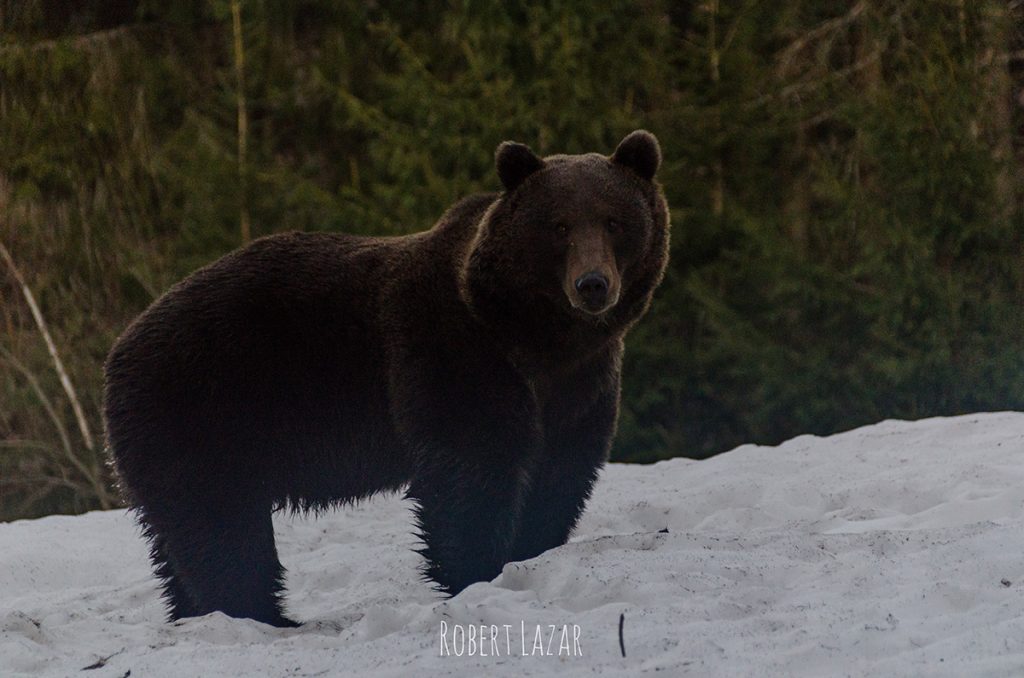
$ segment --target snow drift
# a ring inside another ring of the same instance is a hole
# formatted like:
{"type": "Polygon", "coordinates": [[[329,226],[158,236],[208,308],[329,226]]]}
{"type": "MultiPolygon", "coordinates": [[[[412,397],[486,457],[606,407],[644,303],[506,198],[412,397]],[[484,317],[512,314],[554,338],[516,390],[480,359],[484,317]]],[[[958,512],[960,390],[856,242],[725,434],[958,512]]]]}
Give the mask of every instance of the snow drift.
{"type": "Polygon", "coordinates": [[[0,524],[0,675],[64,676],[243,675],[571,675],[659,673],[663,675],[887,675],[992,676],[1024,674],[1024,413],[998,413],[909,422],[891,421],[825,438],[802,436],[777,447],[745,446],[706,461],[673,460],[650,466],[609,465],[572,542],[528,562],[509,564],[497,579],[473,587],[444,602],[419,580],[408,504],[395,497],[382,498],[318,518],[276,517],[280,557],[288,569],[288,611],[308,624],[288,631],[217,614],[167,625],[137,528],[123,510],[0,524]],[[456,656],[452,628],[507,631],[498,644],[488,639],[456,656]],[[559,633],[578,628],[578,651],[559,652],[559,633]],[[535,648],[536,633],[543,633],[542,651],[535,648]]]}

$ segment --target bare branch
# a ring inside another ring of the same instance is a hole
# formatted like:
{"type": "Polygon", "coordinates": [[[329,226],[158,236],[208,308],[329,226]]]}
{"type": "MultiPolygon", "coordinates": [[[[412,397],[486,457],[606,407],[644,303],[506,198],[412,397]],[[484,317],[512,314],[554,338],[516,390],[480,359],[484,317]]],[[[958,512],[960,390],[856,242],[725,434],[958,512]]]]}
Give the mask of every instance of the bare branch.
{"type": "Polygon", "coordinates": [[[5,261],[15,279],[18,283],[35,320],[37,326],[44,340],[62,385],[70,401],[86,448],[92,452],[95,448],[94,441],[75,389],[66,371],[39,307],[31,290],[24,279],[5,245],[0,241],[0,255],[5,261]]]}
{"type": "Polygon", "coordinates": [[[737,34],[741,23],[749,12],[751,10],[759,4],[761,0],[748,0],[740,10],[727,31],[719,50],[721,54],[726,53],[729,49],[737,34]]]}
{"type": "Polygon", "coordinates": [[[749,108],[756,108],[776,100],[799,96],[812,92],[831,83],[840,81],[861,70],[878,62],[881,58],[883,50],[878,49],[856,62],[844,68],[835,70],[820,79],[797,82],[770,93],[758,97],[744,104],[749,108]]]}
{"type": "Polygon", "coordinates": [[[845,15],[828,20],[796,39],[781,53],[779,60],[778,73],[783,76],[788,72],[791,62],[807,45],[823,37],[841,29],[851,24],[868,9],[868,3],[864,0],[860,0],[845,15]]]}
{"type": "Polygon", "coordinates": [[[57,40],[53,39],[45,39],[25,44],[12,44],[0,45],[0,55],[22,52],[28,52],[32,53],[52,51],[59,46],[69,45],[76,50],[87,50],[99,45],[103,45],[142,29],[153,28],[157,24],[131,24],[78,35],[57,40]]]}
{"type": "Polygon", "coordinates": [[[0,356],[16,370],[22,374],[28,382],[43,408],[53,423],[67,456],[80,470],[84,469],[74,453],[73,447],[68,433],[64,423],[36,377],[30,370],[1,345],[0,348],[0,356]]]}
{"type": "MultiPolygon", "coordinates": [[[[1024,61],[1024,50],[1018,50],[1001,54],[994,57],[995,63],[1002,65],[1021,62],[1024,61]]],[[[982,66],[990,65],[982,63],[982,66]]]]}
{"type": "Polygon", "coordinates": [[[49,445],[40,441],[28,440],[16,440],[0,440],[0,449],[6,448],[13,449],[31,449],[48,452],[55,455],[55,450],[49,445]]]}
{"type": "MultiPolygon", "coordinates": [[[[96,467],[95,458],[91,469],[79,458],[75,452],[64,424],[34,374],[8,351],[0,345],[0,356],[26,378],[46,412],[53,422],[63,445],[67,459],[89,486],[104,509],[112,508],[114,503],[103,482],[101,471],[96,467]]],[[[0,441],[2,447],[29,449],[39,449],[53,454],[52,448],[30,441],[0,441]]],[[[77,487],[67,477],[65,468],[58,463],[56,465],[64,482],[71,486],[77,487]]]]}

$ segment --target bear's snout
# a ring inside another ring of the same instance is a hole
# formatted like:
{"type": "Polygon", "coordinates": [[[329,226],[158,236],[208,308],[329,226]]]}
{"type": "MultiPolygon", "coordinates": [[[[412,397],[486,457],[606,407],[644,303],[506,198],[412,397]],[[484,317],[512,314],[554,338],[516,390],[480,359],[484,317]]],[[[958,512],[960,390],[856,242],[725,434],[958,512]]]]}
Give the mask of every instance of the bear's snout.
{"type": "Polygon", "coordinates": [[[618,302],[621,282],[617,266],[613,236],[597,222],[579,225],[570,232],[566,265],[562,285],[568,300],[575,309],[594,316],[601,315],[618,302]]]}
{"type": "Polygon", "coordinates": [[[609,282],[606,276],[596,271],[591,271],[578,278],[574,283],[585,310],[592,312],[599,312],[604,310],[608,302],[609,282]]]}

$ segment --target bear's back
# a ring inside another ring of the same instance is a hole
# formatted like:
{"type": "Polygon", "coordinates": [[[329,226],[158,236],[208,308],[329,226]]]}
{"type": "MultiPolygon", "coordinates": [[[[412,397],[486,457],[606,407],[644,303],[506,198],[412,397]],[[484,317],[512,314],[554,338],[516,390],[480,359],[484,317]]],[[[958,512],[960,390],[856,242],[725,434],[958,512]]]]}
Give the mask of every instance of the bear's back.
{"type": "MultiPolygon", "coordinates": [[[[409,460],[391,425],[387,364],[395,315],[460,314],[460,303],[454,289],[455,269],[473,235],[476,222],[494,196],[474,196],[454,205],[432,230],[407,236],[367,237],[330,233],[287,233],[261,238],[193,273],[154,302],[118,339],[107,360],[105,410],[109,440],[117,468],[126,485],[158,497],[174,484],[149,472],[158,457],[167,473],[195,477],[190,464],[202,464],[203,476],[213,478],[242,459],[278,470],[259,472],[273,501],[294,500],[284,488],[301,486],[314,505],[336,492],[363,493],[372,487],[348,487],[338,478],[359,477],[359,469],[345,466],[359,458],[337,453],[344,449],[390,450],[375,461],[387,486],[405,477],[409,460]],[[195,454],[212,446],[220,449],[216,458],[198,459],[195,454]],[[256,450],[276,450],[274,457],[256,450]]],[[[434,317],[427,331],[435,331],[445,320],[434,317]]]]}
{"type": "MultiPolygon", "coordinates": [[[[352,445],[394,446],[386,431],[388,417],[381,341],[377,319],[382,282],[407,244],[404,238],[380,239],[328,234],[289,233],[264,238],[215,262],[175,285],[136,320],[117,342],[107,362],[105,411],[109,438],[119,472],[132,484],[148,483],[153,477],[142,470],[135,479],[133,467],[148,468],[156,461],[140,459],[141,450],[163,458],[171,470],[215,439],[221,442],[223,461],[263,449],[279,448],[284,456],[327,457],[331,450],[352,445]]],[[[311,467],[293,458],[278,468],[297,470],[311,467]]],[[[262,466],[272,460],[256,455],[252,463],[262,466]]],[[[285,483],[287,478],[266,474],[285,483]]]]}
{"type": "Polygon", "coordinates": [[[137,319],[115,344],[107,364],[108,376],[119,377],[121,366],[138,373],[140,361],[154,368],[163,360],[187,371],[189,361],[212,358],[219,351],[219,364],[230,364],[234,355],[252,360],[262,349],[281,349],[283,344],[308,347],[317,340],[329,341],[337,333],[352,336],[353,325],[365,325],[366,311],[376,300],[378,284],[397,246],[384,239],[319,233],[288,233],[262,238],[202,268],[172,287],[137,319]]]}

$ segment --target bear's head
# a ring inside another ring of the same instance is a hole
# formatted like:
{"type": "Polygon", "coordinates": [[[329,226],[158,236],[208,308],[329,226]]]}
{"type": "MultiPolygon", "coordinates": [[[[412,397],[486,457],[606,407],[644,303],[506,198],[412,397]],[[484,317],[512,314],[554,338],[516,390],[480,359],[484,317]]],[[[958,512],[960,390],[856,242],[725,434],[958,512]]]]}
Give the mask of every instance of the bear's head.
{"type": "Polygon", "coordinates": [[[472,307],[488,321],[541,335],[579,328],[598,328],[606,335],[628,328],[647,308],[653,291],[661,279],[668,259],[669,212],[662,193],[654,179],[661,160],[659,144],[651,133],[638,129],[624,138],[610,157],[598,154],[537,156],[527,145],[504,141],[496,151],[496,170],[505,190],[482,218],[463,269],[463,289],[472,307]]]}

